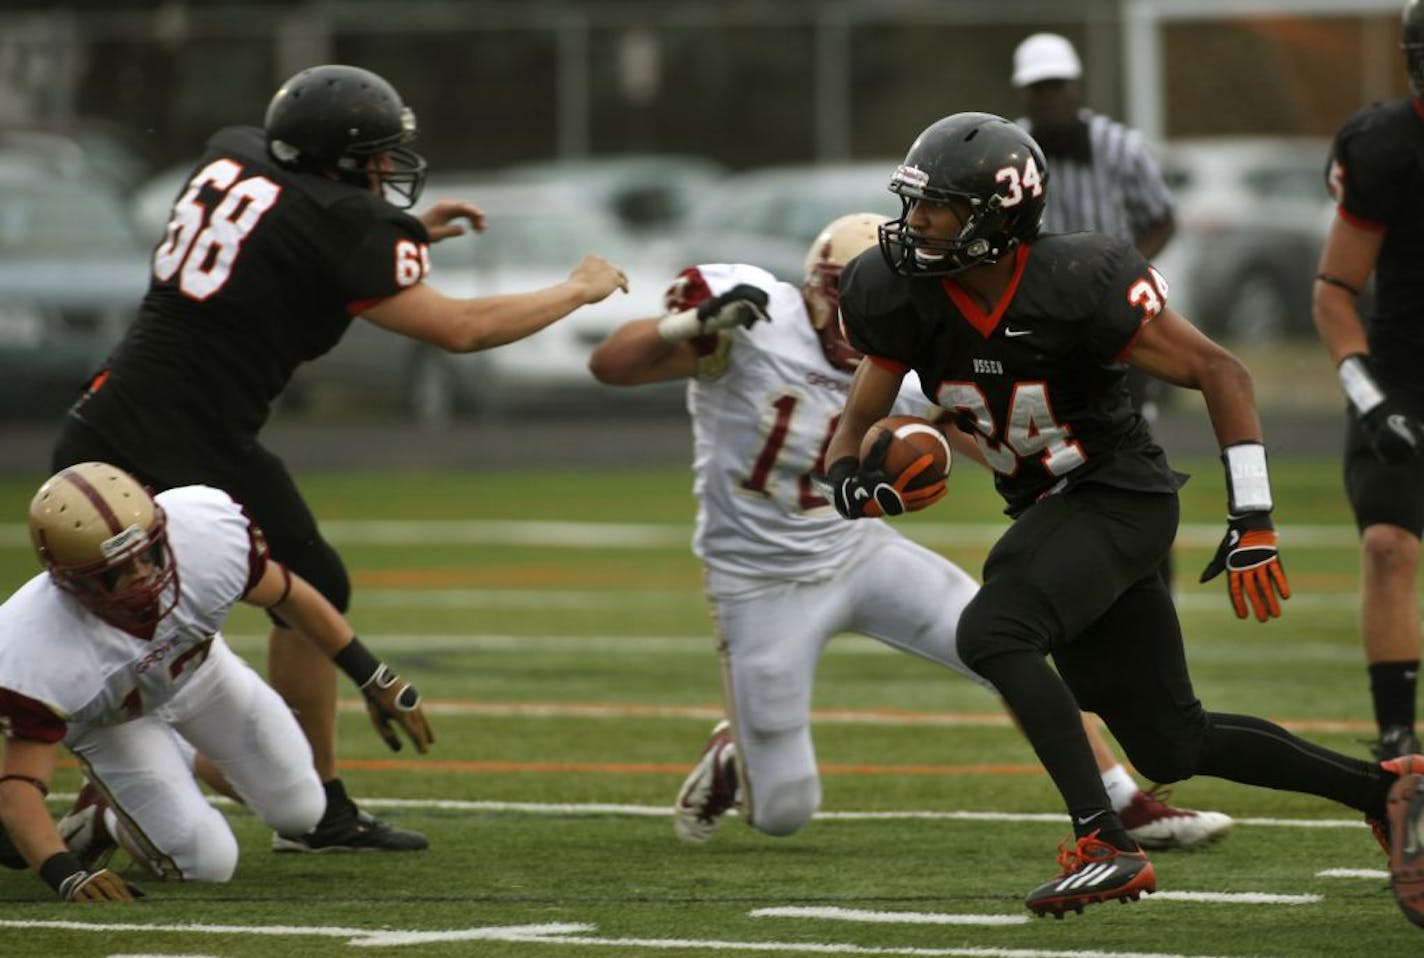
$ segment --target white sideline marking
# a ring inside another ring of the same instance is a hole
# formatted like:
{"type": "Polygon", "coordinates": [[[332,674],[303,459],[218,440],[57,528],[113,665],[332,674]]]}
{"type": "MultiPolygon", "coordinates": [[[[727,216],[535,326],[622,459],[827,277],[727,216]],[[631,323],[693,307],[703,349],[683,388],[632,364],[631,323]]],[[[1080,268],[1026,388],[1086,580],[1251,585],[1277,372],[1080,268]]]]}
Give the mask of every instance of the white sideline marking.
{"type": "Polygon", "coordinates": [[[801,953],[866,956],[905,956],[909,958],[1211,958],[1170,953],[1118,952],[979,947],[952,948],[890,947],[862,946],[848,943],[784,942],[752,942],[716,940],[576,936],[574,932],[596,931],[596,926],[584,924],[558,924],[488,927],[432,932],[325,927],[129,924],[0,919],[0,927],[39,928],[110,933],[114,932],[202,934],[244,934],[274,936],[315,936],[346,939],[351,947],[386,947],[471,940],[664,950],[690,950],[801,953]]]}
{"type": "Polygon", "coordinates": [[[1330,868],[1316,873],[1317,877],[1351,879],[1387,880],[1391,877],[1387,870],[1375,869],[1362,869],[1330,868]]]}
{"type": "MultiPolygon", "coordinates": [[[[451,520],[370,520],[329,520],[321,522],[322,533],[335,544],[427,545],[437,543],[459,545],[516,545],[576,548],[621,548],[626,549],[689,548],[692,536],[692,524],[616,523],[561,521],[451,520]]],[[[911,538],[928,546],[986,546],[995,542],[1009,525],[1004,523],[914,523],[900,527],[911,538]]],[[[1353,548],[1358,540],[1352,524],[1289,524],[1278,527],[1282,543],[1295,550],[1353,548]]],[[[1177,544],[1193,548],[1215,548],[1223,535],[1225,523],[1185,523],[1178,528],[1177,544]]],[[[0,547],[30,548],[28,526],[13,523],[0,524],[0,547]]]]}
{"type": "Polygon", "coordinates": [[[1317,904],[1324,900],[1324,896],[1313,894],[1292,894],[1245,892],[1239,893],[1195,892],[1189,891],[1161,891],[1143,896],[1142,901],[1183,901],[1197,903],[1217,903],[1239,905],[1252,905],[1257,904],[1297,906],[1302,905],[1317,904]]]}
{"type": "Polygon", "coordinates": [[[864,910],[834,907],[790,906],[781,906],[755,909],[747,913],[752,917],[812,918],[816,919],[889,924],[968,925],[1001,926],[1027,924],[1031,918],[1026,915],[959,914],[864,910]]]}

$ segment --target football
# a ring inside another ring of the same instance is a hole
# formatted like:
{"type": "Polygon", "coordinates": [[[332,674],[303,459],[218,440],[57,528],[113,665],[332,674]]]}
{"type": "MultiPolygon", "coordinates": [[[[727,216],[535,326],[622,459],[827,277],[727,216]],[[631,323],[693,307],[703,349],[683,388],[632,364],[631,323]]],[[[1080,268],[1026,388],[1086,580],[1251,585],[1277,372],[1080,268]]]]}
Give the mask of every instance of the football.
{"type": "Polygon", "coordinates": [[[894,435],[886,451],[883,468],[887,475],[896,479],[919,458],[926,454],[933,456],[932,464],[903,487],[902,491],[909,492],[929,487],[945,479],[951,470],[952,460],[951,447],[941,430],[926,419],[912,416],[891,416],[879,420],[867,430],[860,447],[860,456],[863,461],[882,432],[889,431],[894,435]]]}

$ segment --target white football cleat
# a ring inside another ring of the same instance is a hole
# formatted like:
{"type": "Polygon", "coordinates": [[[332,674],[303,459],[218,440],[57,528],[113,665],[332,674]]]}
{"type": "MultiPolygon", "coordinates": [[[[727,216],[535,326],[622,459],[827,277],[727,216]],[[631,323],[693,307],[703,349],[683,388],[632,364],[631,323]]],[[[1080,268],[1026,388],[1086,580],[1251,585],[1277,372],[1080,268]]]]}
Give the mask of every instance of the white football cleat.
{"type": "Polygon", "coordinates": [[[723,815],[736,804],[737,787],[736,748],[731,736],[729,720],[723,719],[714,728],[695,767],[684,781],[674,806],[674,827],[677,837],[685,843],[701,844],[711,837],[723,815]]]}
{"type": "Polygon", "coordinates": [[[1138,790],[1129,805],[1118,813],[1127,834],[1143,847],[1153,849],[1189,849],[1215,840],[1225,835],[1235,823],[1232,818],[1220,812],[1180,809],[1167,803],[1168,792],[1138,790]]]}

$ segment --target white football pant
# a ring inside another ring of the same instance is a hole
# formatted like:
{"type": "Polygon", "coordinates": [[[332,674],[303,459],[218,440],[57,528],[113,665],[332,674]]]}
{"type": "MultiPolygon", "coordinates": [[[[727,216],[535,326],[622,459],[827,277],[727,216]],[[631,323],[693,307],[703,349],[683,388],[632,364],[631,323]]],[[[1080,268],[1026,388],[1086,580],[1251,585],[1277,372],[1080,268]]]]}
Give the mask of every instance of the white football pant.
{"type": "Polygon", "coordinates": [[[238,856],[237,842],[223,814],[209,804],[192,773],[194,749],[211,760],[250,809],[271,828],[285,834],[304,834],[316,825],[325,809],[325,796],[308,742],[285,701],[218,638],[213,641],[208,659],[172,701],[137,719],[120,725],[72,728],[66,742],[113,804],[126,836],[143,854],[146,866],[162,878],[212,882],[228,881],[234,873],[238,856]]]}
{"type": "Polygon", "coordinates": [[[956,628],[961,612],[980,587],[972,577],[942,556],[907,539],[884,524],[866,522],[870,529],[832,576],[811,583],[731,576],[708,570],[707,585],[719,635],[725,703],[737,746],[741,812],[748,822],[768,835],[789,835],[804,827],[820,804],[821,791],[810,727],[810,715],[814,674],[823,648],[839,632],[859,633],[948,667],[992,691],[992,686],[965,666],[956,654],[956,628]]]}

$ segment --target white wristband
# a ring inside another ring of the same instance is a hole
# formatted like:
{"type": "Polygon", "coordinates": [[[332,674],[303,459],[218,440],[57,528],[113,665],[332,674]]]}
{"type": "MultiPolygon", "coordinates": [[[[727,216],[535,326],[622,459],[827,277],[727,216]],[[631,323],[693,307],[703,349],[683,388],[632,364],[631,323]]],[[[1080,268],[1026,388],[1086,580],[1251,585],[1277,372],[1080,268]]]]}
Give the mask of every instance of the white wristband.
{"type": "Polygon", "coordinates": [[[1358,413],[1363,416],[1384,401],[1384,395],[1371,375],[1361,354],[1352,354],[1340,362],[1337,372],[1343,389],[1347,397],[1358,413]]]}
{"type": "Polygon", "coordinates": [[[1230,514],[1237,515],[1248,512],[1270,511],[1273,507],[1264,447],[1261,443],[1248,442],[1228,446],[1223,453],[1227,476],[1228,498],[1228,510],[1230,514]]]}
{"type": "Polygon", "coordinates": [[[659,320],[656,327],[659,335],[664,341],[673,342],[689,340],[703,333],[703,325],[695,309],[689,309],[680,312],[668,315],[659,320]]]}

